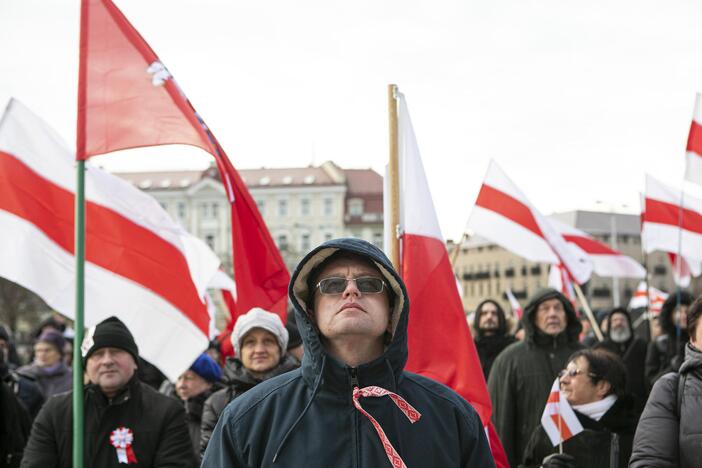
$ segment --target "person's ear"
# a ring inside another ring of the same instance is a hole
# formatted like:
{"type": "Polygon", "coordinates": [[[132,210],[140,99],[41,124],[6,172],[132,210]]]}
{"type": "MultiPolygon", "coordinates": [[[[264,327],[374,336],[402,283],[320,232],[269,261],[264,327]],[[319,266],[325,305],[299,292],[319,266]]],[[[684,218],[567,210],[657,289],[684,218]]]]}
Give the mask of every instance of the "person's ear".
{"type": "Polygon", "coordinates": [[[596,387],[596,393],[599,399],[603,399],[608,393],[610,393],[612,387],[610,383],[609,382],[604,380],[601,380],[597,382],[596,387]]]}

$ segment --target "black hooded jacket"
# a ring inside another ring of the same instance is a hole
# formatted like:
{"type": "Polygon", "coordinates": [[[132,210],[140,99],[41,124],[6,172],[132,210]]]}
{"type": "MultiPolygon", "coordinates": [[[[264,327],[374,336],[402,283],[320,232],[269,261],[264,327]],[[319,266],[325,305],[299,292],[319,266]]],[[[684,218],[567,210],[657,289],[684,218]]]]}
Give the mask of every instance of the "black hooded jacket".
{"type": "Polygon", "coordinates": [[[477,306],[473,325],[476,335],[474,339],[476,349],[478,353],[485,379],[487,380],[493,363],[498,354],[509,345],[517,341],[515,337],[507,334],[507,324],[504,311],[498,303],[490,299],[483,301],[477,306]],[[498,319],[498,328],[494,334],[490,335],[486,335],[479,329],[479,312],[485,303],[491,303],[495,305],[497,309],[498,319]]]}
{"type": "Polygon", "coordinates": [[[203,460],[203,467],[333,467],[338,468],[391,466],[385,451],[372,422],[354,406],[352,395],[354,387],[377,386],[398,394],[422,415],[413,425],[389,397],[361,398],[360,404],[378,423],[408,467],[487,467],[494,466],[483,427],[475,410],[463,399],[447,387],[432,380],[403,370],[407,359],[407,330],[409,307],[405,287],[385,255],[373,245],[357,239],[339,239],[326,242],[309,253],[298,266],[292,277],[289,295],[294,306],[305,350],[301,368],[261,383],[231,403],[225,410],[215,429],[203,460]],[[304,305],[309,294],[307,279],[312,269],[337,250],[346,250],[373,260],[395,295],[392,318],[394,333],[383,354],[371,362],[352,368],[335,359],[325,351],[317,329],[307,314],[304,305]]]}
{"type": "MultiPolygon", "coordinates": [[[[648,344],[645,365],[645,371],[649,389],[662,376],[670,372],[676,372],[684,359],[685,345],[688,340],[687,331],[676,327],[673,316],[678,302],[678,293],[673,293],[667,298],[662,307],[659,317],[659,322],[663,333],[648,344]]],[[[689,292],[681,291],[679,294],[680,304],[690,306],[695,298],[689,292]]]]}
{"type": "Polygon", "coordinates": [[[627,371],[626,388],[625,392],[633,396],[636,410],[640,414],[646,401],[648,394],[648,386],[645,374],[645,362],[647,351],[647,342],[642,339],[635,336],[630,315],[626,309],[620,308],[614,308],[607,315],[607,319],[610,324],[606,333],[604,341],[595,345],[594,349],[601,348],[606,349],[620,356],[624,363],[627,371]],[[610,336],[611,326],[611,316],[616,313],[625,315],[627,317],[631,336],[627,341],[620,343],[614,342],[610,336]]]}
{"type": "Polygon", "coordinates": [[[545,289],[536,293],[526,307],[522,321],[525,332],[525,341],[512,344],[501,353],[494,362],[488,381],[488,388],[493,406],[493,422],[502,442],[511,466],[517,466],[529,440],[539,423],[551,387],[559,371],[564,368],[570,355],[583,347],[577,340],[582,328],[576,316],[571,303],[559,292],[553,289],[545,289]],[[547,300],[557,298],[563,303],[567,321],[566,330],[555,336],[545,334],[537,328],[534,322],[538,305],[547,300]]]}

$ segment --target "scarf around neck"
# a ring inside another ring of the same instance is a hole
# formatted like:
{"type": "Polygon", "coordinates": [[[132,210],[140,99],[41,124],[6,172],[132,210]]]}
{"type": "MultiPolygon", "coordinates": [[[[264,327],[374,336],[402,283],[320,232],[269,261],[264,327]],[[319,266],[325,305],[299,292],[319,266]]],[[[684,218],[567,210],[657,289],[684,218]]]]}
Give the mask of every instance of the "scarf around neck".
{"type": "Polygon", "coordinates": [[[598,422],[602,417],[614,404],[617,400],[617,395],[609,395],[601,400],[580,405],[573,405],[572,408],[598,422]]]}

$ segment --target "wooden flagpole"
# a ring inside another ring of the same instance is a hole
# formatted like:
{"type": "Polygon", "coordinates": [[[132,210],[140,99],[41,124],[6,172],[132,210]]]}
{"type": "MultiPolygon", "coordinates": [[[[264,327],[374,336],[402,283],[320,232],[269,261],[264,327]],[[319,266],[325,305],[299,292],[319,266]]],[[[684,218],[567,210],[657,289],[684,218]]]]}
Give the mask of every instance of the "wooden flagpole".
{"type": "Polygon", "coordinates": [[[397,231],[400,224],[399,156],[398,141],[398,103],[396,98],[398,90],[397,86],[389,83],[388,88],[389,135],[389,157],[388,174],[389,180],[390,220],[389,224],[391,231],[389,234],[390,244],[389,249],[390,259],[397,272],[400,273],[400,245],[397,231]]]}
{"type": "Polygon", "coordinates": [[[602,342],[604,338],[602,333],[591,309],[578,283],[573,281],[573,286],[580,302],[584,309],[593,329],[598,341],[602,342]]]}

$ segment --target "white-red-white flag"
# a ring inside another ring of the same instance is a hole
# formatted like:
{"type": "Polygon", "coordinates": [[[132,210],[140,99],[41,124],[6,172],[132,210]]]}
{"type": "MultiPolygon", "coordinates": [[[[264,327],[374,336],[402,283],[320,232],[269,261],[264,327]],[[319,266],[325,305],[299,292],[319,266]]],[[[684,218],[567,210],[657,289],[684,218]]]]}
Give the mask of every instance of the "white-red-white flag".
{"type": "Polygon", "coordinates": [[[583,431],[582,425],[565,397],[561,394],[559,378],[557,377],[552,386],[541,419],[541,423],[553,446],[555,446],[567,440],[583,431]]]}
{"type": "MultiPolygon", "coordinates": [[[[143,357],[156,365],[171,379],[177,378],[208,345],[209,316],[203,299],[208,283],[219,267],[219,260],[203,242],[188,233],[169,217],[156,200],[122,180],[87,164],[86,180],[85,326],[93,325],[112,315],[119,317],[132,332],[143,357]]],[[[15,99],[8,104],[0,126],[0,274],[36,293],[54,309],[72,319],[75,309],[74,209],[75,169],[74,154],[54,131],[15,99]]]]}
{"type": "Polygon", "coordinates": [[[506,293],[509,302],[513,313],[520,321],[523,315],[523,310],[521,306],[516,298],[510,288],[507,288],[506,293]]]}
{"type": "Polygon", "coordinates": [[[589,279],[593,270],[592,262],[582,250],[568,243],[548,219],[535,209],[521,191],[495,162],[491,161],[484,181],[469,219],[467,227],[476,233],[489,239],[508,250],[531,261],[555,264],[562,263],[574,280],[581,284],[589,279]]]}
{"type": "Polygon", "coordinates": [[[434,207],[404,96],[399,95],[398,144],[400,159],[400,209],[402,253],[400,273],[407,287],[411,308],[408,332],[408,355],[407,369],[442,382],[452,388],[474,406],[487,430],[493,456],[498,466],[507,466],[504,451],[490,420],[491,403],[475,346],[467,324],[461,300],[434,207]]]}
{"type": "Polygon", "coordinates": [[[671,252],[668,252],[668,256],[672,269],[674,281],[676,285],[682,288],[687,288],[690,286],[692,277],[700,276],[702,272],[702,263],[699,261],[690,260],[671,252]]]}
{"type": "Polygon", "coordinates": [[[559,264],[550,266],[548,281],[548,286],[560,292],[572,303],[575,310],[577,310],[576,303],[576,297],[572,282],[568,276],[567,271],[559,264]]]}
{"type": "Polygon", "coordinates": [[[647,289],[647,287],[646,281],[640,282],[629,303],[628,308],[631,309],[644,308],[649,306],[649,299],[650,303],[649,312],[655,315],[656,314],[660,313],[663,304],[669,295],[666,293],[649,285],[647,289]],[[648,300],[647,297],[647,291],[648,289],[648,300]]]}
{"type": "Polygon", "coordinates": [[[693,117],[687,143],[686,154],[686,164],[685,179],[698,184],[702,184],[702,95],[698,93],[696,95],[693,117]]]}
{"type": "Polygon", "coordinates": [[[646,182],[644,208],[642,215],[642,243],[645,251],[649,253],[657,250],[680,254],[691,263],[695,261],[702,261],[702,200],[686,193],[683,195],[681,190],[669,186],[647,175],[646,182]]]}

